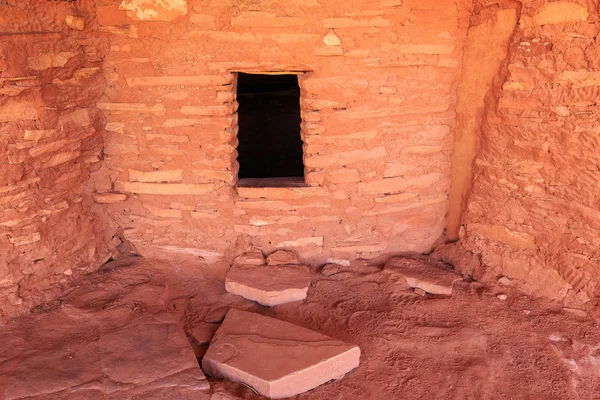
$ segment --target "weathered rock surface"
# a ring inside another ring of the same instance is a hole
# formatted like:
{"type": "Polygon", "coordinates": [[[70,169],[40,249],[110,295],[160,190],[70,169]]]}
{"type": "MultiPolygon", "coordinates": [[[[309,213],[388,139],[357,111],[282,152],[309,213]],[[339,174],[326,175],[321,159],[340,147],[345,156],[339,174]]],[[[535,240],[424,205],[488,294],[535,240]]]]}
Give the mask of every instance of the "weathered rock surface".
{"type": "Polygon", "coordinates": [[[418,260],[397,257],[390,260],[385,266],[384,271],[402,276],[410,287],[420,289],[428,293],[434,294],[451,295],[454,282],[462,280],[462,277],[454,271],[444,267],[430,263],[426,263],[418,260]]]}
{"type": "Polygon", "coordinates": [[[61,308],[52,312],[21,319],[6,327],[0,327],[0,342],[3,347],[0,353],[0,398],[8,400],[25,398],[35,400],[66,399],[167,399],[198,400],[209,399],[209,385],[196,360],[177,316],[168,312],[164,306],[164,288],[152,285],[139,285],[128,276],[128,285],[107,279],[95,287],[86,286],[76,287],[63,300],[61,308]]]}
{"type": "Polygon", "coordinates": [[[298,264],[299,262],[297,257],[295,253],[290,251],[284,250],[277,250],[269,255],[267,258],[267,264],[271,266],[276,265],[274,266],[285,265],[298,264]]]}
{"type": "Polygon", "coordinates": [[[278,266],[242,266],[234,265],[230,269],[225,282],[225,287],[228,292],[238,295],[257,302],[263,305],[272,306],[305,299],[307,295],[308,287],[310,283],[309,270],[307,266],[296,265],[278,266]]]}
{"type": "Polygon", "coordinates": [[[224,378],[249,385],[262,395],[272,398],[284,398],[308,391],[330,380],[340,377],[359,366],[360,350],[358,346],[345,343],[305,328],[258,314],[232,309],[227,315],[221,327],[217,332],[202,363],[203,368],[210,376],[224,378]]]}

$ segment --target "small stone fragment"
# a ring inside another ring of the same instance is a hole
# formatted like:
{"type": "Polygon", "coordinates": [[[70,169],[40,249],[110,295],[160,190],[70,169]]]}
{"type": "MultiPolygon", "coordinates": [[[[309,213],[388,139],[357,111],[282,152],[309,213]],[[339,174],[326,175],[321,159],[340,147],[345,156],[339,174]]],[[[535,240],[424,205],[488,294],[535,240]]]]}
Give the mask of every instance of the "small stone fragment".
{"type": "Polygon", "coordinates": [[[85,28],[85,18],[79,16],[67,15],[65,18],[65,22],[66,24],[69,28],[81,31],[85,28]]]}
{"type": "Polygon", "coordinates": [[[272,306],[305,299],[310,281],[309,270],[307,266],[296,265],[290,266],[243,266],[233,265],[226,278],[225,287],[228,292],[238,295],[257,302],[263,305],[272,306]]]}
{"type": "Polygon", "coordinates": [[[340,266],[336,264],[326,264],[321,270],[321,274],[328,277],[336,274],[341,271],[341,266],[340,266]]]}
{"type": "Polygon", "coordinates": [[[333,30],[334,29],[330,29],[328,33],[324,36],[323,42],[328,46],[339,46],[341,45],[341,41],[339,37],[337,36],[333,30]]]}
{"type": "Polygon", "coordinates": [[[264,256],[261,251],[257,249],[253,249],[236,257],[233,264],[236,265],[256,265],[256,266],[265,264],[265,260],[264,256]]]}
{"type": "Polygon", "coordinates": [[[385,263],[384,271],[402,276],[410,287],[421,289],[428,293],[447,295],[451,295],[454,282],[462,281],[462,277],[454,271],[437,265],[433,265],[422,261],[406,258],[396,257],[385,263]]]}
{"type": "Polygon", "coordinates": [[[269,255],[267,258],[267,264],[271,266],[287,265],[294,264],[298,264],[299,262],[296,256],[293,252],[285,250],[277,250],[269,255]]]}
{"type": "Polygon", "coordinates": [[[505,300],[507,299],[507,295],[505,294],[501,294],[497,295],[497,298],[501,300],[505,300]]]}
{"type": "Polygon", "coordinates": [[[223,378],[248,385],[262,395],[271,398],[284,398],[305,392],[331,380],[343,376],[359,365],[360,351],[359,347],[336,340],[311,330],[282,321],[253,313],[231,309],[227,315],[221,327],[216,333],[207,352],[202,361],[202,367],[207,374],[216,378],[223,378]]]}
{"type": "Polygon", "coordinates": [[[414,291],[417,294],[421,296],[425,296],[427,294],[424,290],[419,288],[415,288],[414,291]]]}
{"type": "Polygon", "coordinates": [[[501,284],[505,286],[512,286],[513,284],[512,280],[508,278],[505,276],[503,276],[497,281],[501,284]]]}

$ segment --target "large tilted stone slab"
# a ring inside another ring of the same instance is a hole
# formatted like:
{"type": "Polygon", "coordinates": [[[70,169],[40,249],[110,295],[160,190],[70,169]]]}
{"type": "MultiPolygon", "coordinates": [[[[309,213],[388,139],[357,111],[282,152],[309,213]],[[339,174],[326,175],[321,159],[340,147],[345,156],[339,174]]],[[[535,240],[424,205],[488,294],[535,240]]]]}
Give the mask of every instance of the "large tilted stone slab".
{"type": "Polygon", "coordinates": [[[203,369],[210,376],[243,383],[252,387],[259,393],[270,398],[284,398],[308,391],[330,380],[340,377],[359,366],[360,350],[358,346],[345,343],[308,329],[285,322],[253,313],[231,309],[228,313],[222,325],[216,333],[202,362],[203,369]]]}
{"type": "Polygon", "coordinates": [[[454,282],[462,280],[461,276],[451,269],[417,260],[406,258],[397,257],[391,259],[385,266],[384,271],[401,275],[407,282],[408,286],[421,289],[429,293],[434,294],[451,295],[454,282]]]}
{"type": "Polygon", "coordinates": [[[306,298],[310,281],[309,270],[307,266],[294,265],[282,266],[245,266],[233,265],[229,271],[225,283],[225,287],[228,292],[241,296],[267,306],[272,306],[302,300],[306,298]]]}

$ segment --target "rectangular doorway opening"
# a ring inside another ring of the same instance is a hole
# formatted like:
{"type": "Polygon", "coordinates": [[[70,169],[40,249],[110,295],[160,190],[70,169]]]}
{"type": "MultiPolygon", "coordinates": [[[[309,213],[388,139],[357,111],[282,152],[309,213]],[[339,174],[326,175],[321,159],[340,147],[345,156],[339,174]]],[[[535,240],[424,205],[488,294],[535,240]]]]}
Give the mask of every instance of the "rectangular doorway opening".
{"type": "MultiPolygon", "coordinates": [[[[240,73],[237,80],[238,123],[239,127],[238,138],[238,153],[239,171],[237,178],[260,183],[260,178],[293,178],[279,181],[304,182],[303,145],[300,133],[300,92],[297,75],[289,74],[273,75],[240,73]]],[[[263,181],[265,186],[272,186],[277,180],[263,181]]]]}

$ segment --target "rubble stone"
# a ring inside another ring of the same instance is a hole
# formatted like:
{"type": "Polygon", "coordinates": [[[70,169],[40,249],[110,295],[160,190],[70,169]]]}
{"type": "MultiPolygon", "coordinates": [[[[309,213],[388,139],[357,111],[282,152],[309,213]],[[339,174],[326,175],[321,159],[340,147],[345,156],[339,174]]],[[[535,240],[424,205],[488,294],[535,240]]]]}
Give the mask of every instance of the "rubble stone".
{"type": "Polygon", "coordinates": [[[273,266],[244,266],[234,265],[229,271],[225,283],[225,287],[228,292],[241,296],[267,306],[272,306],[302,300],[306,298],[310,280],[308,267],[299,265],[273,266]]]}
{"type": "Polygon", "coordinates": [[[287,265],[294,264],[298,264],[297,256],[293,252],[285,250],[277,250],[269,255],[267,258],[267,264],[271,266],[287,265]]]}
{"type": "Polygon", "coordinates": [[[253,313],[231,309],[221,327],[217,332],[202,362],[203,369],[210,376],[243,383],[250,386],[259,393],[270,398],[285,398],[308,391],[330,380],[338,378],[359,366],[360,350],[358,346],[345,343],[305,328],[285,322],[253,313]]]}
{"type": "Polygon", "coordinates": [[[265,264],[265,260],[264,256],[260,250],[256,249],[249,251],[240,255],[236,257],[234,261],[234,265],[256,265],[256,266],[265,264]]]}
{"type": "Polygon", "coordinates": [[[417,288],[432,294],[437,294],[448,295],[452,294],[453,283],[462,280],[461,276],[452,270],[420,261],[407,258],[396,257],[391,259],[385,266],[384,271],[402,276],[410,287],[417,288]]]}

